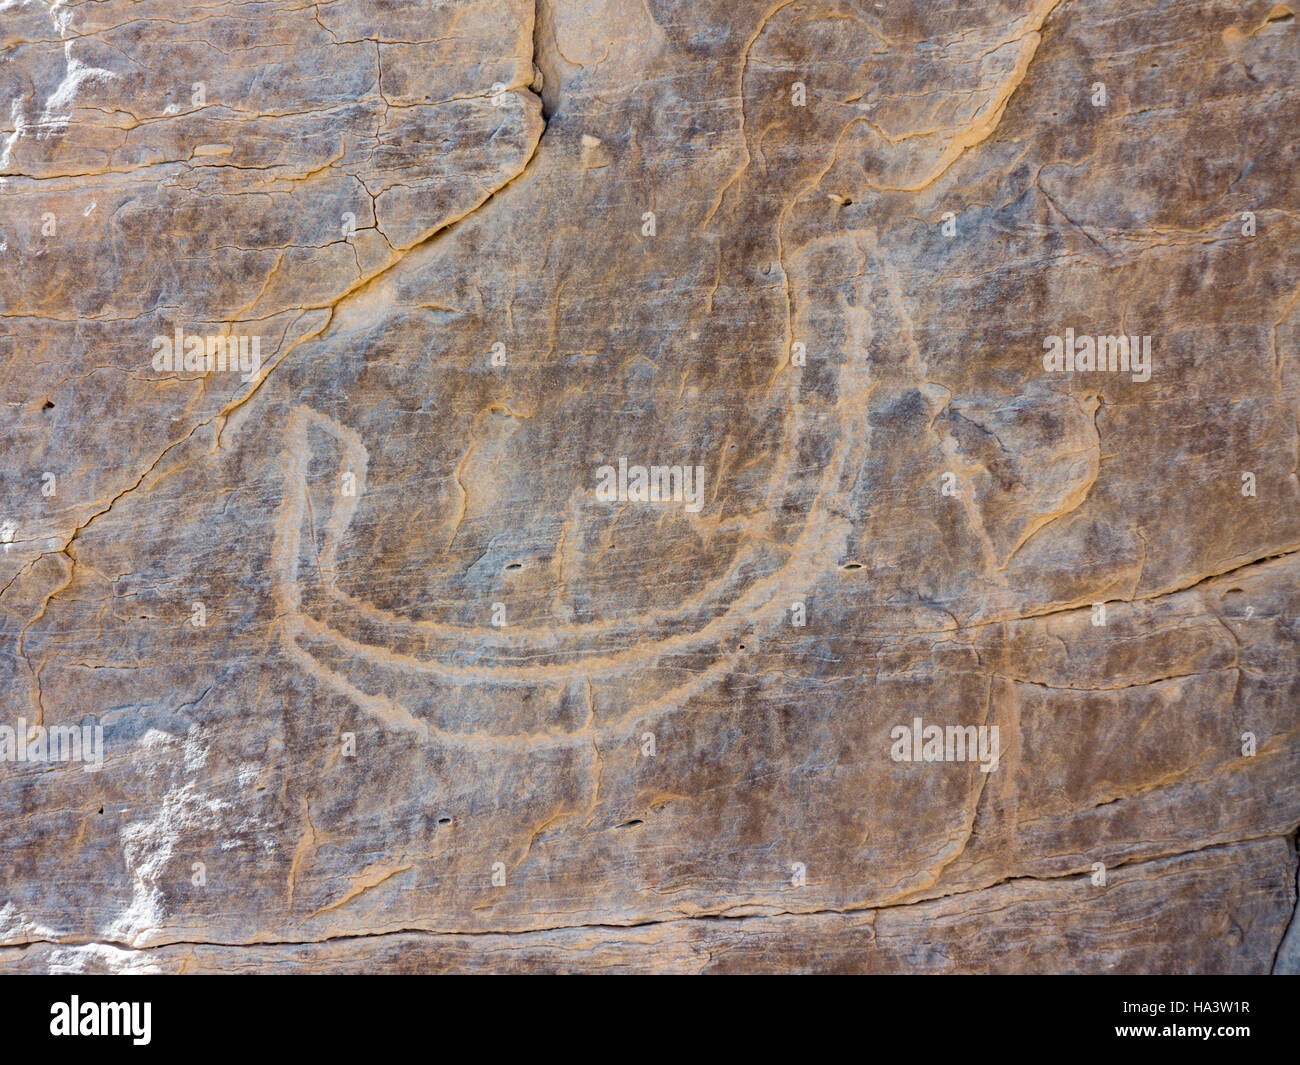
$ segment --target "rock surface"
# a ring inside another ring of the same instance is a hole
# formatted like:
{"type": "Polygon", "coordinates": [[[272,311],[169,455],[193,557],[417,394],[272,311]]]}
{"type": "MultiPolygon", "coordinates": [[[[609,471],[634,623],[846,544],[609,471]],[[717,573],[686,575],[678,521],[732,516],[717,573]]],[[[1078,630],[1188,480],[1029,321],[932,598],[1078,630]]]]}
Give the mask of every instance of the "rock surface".
{"type": "Polygon", "coordinates": [[[214,4],[0,2],[0,380],[0,809],[7,832],[0,884],[0,971],[414,971],[1299,972],[1296,830],[1300,822],[1300,191],[1296,183],[1300,37],[1290,8],[1264,1],[991,0],[984,4],[586,0],[214,4]],[[51,760],[49,734],[84,725],[81,759],[51,760]],[[640,467],[666,469],[660,499],[640,498],[640,467]]]}

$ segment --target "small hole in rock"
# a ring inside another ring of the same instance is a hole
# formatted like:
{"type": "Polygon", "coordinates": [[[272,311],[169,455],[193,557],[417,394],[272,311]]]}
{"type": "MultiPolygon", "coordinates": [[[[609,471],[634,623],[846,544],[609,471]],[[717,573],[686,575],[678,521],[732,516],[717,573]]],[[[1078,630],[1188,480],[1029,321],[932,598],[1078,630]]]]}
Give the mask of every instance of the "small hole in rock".
{"type": "Polygon", "coordinates": [[[44,404],[42,410],[48,410],[52,409],[56,406],[52,401],[47,399],[44,404]]]}
{"type": "Polygon", "coordinates": [[[637,827],[643,825],[644,821],[640,819],[634,819],[617,826],[616,827],[620,829],[624,828],[637,827]]]}
{"type": "Polygon", "coordinates": [[[98,811],[98,812],[101,816],[104,812],[104,808],[100,807],[98,811]]]}
{"type": "Polygon", "coordinates": [[[850,562],[843,565],[842,569],[847,570],[857,570],[862,568],[862,564],[858,562],[850,562]]]}
{"type": "Polygon", "coordinates": [[[517,570],[522,568],[522,564],[517,562],[508,564],[505,568],[507,570],[517,570]]]}
{"type": "Polygon", "coordinates": [[[452,822],[452,818],[444,815],[444,816],[438,818],[437,824],[443,826],[450,825],[452,822]]]}

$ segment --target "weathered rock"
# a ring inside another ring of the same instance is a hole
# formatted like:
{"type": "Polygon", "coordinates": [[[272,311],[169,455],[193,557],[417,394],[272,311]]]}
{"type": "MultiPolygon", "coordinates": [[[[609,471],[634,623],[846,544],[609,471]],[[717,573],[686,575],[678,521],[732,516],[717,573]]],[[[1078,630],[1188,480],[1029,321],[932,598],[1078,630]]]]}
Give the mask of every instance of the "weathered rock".
{"type": "Polygon", "coordinates": [[[1295,20],[1270,3],[1065,4],[775,3],[763,11],[649,0],[241,5],[183,13],[161,0],[63,8],[18,0],[5,10],[7,129],[0,131],[2,511],[0,725],[103,726],[104,765],[0,761],[7,858],[0,888],[0,969],[329,970],[1266,971],[1294,967],[1295,833],[1300,822],[1298,220],[1291,131],[1300,118],[1295,20]],[[247,338],[236,369],[158,364],[176,331],[247,338]],[[1137,343],[1112,370],[1048,370],[1054,344],[1125,335],[1137,343]],[[659,502],[637,499],[635,467],[677,467],[659,502]]]}
{"type": "Polygon", "coordinates": [[[43,943],[20,948],[23,967],[59,972],[442,972],[446,971],[727,973],[762,968],[790,972],[847,973],[1185,972],[1240,973],[1255,971],[1254,956],[1265,955],[1278,936],[1289,896],[1275,875],[1277,863],[1289,860],[1286,842],[1275,839],[1186,854],[1118,870],[1106,887],[1082,891],[1076,879],[1015,881],[983,891],[907,906],[847,913],[680,920],[627,928],[566,927],[517,935],[394,934],[305,944],[223,946],[190,943],[137,951],[103,944],[64,946],[43,943]]]}

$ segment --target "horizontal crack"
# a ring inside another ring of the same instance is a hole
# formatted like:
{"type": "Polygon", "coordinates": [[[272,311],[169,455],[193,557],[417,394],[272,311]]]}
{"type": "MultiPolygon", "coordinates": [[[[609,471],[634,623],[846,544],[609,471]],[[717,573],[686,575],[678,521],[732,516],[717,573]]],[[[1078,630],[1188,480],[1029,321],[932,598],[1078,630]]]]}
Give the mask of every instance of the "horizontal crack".
{"type": "MultiPolygon", "coordinates": [[[[298,940],[283,939],[238,941],[199,940],[171,940],[140,947],[124,941],[90,939],[84,940],[38,938],[21,942],[0,945],[0,952],[18,950],[41,945],[65,947],[103,946],[147,955],[175,947],[255,948],[300,947],[404,935],[429,937],[528,937],[560,932],[588,929],[630,931],[686,922],[742,922],[780,918],[864,915],[983,893],[1004,885],[1025,882],[1049,882],[1073,879],[1087,875],[1087,870],[1074,870],[1051,876],[1029,875],[1011,876],[979,887],[895,903],[803,910],[782,910],[769,913],[731,916],[724,912],[693,914],[621,924],[594,922],[520,929],[472,930],[443,930],[415,927],[402,927],[369,932],[356,932],[298,940]]],[[[1116,863],[1108,867],[1109,875],[1119,870],[1276,839],[1291,839],[1299,826],[1292,826],[1286,832],[1242,839],[1116,863]]]]}

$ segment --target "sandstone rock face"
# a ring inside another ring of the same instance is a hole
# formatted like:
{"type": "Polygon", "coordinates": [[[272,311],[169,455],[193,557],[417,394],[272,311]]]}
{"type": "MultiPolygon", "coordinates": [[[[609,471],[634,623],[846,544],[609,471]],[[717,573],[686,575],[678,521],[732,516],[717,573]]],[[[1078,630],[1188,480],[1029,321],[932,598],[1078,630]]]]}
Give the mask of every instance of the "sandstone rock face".
{"type": "Polygon", "coordinates": [[[1300,821],[1300,192],[1295,181],[1300,33],[1289,7],[1255,0],[902,2],[658,0],[351,0],[313,5],[0,0],[0,380],[0,814],[0,971],[1300,972],[1295,835],[1300,821]]]}

